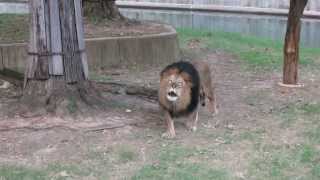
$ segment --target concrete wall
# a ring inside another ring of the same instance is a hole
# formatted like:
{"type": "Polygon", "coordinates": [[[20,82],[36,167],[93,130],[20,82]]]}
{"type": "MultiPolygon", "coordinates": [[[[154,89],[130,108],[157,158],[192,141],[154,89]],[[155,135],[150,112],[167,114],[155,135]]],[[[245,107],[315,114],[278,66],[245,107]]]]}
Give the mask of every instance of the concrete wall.
{"type": "Polygon", "coordinates": [[[8,14],[12,13],[17,14],[25,14],[29,12],[28,10],[28,6],[27,3],[14,3],[13,1],[7,2],[3,2],[0,0],[0,14],[8,14]]]}
{"type": "MultiPolygon", "coordinates": [[[[107,69],[126,66],[132,66],[144,68],[153,65],[161,65],[173,62],[179,59],[180,52],[177,39],[177,35],[174,29],[171,27],[171,32],[154,35],[148,35],[136,37],[106,38],[99,38],[86,40],[86,50],[88,57],[89,70],[93,71],[102,68],[107,69]]],[[[27,46],[24,42],[19,44],[0,44],[0,70],[9,69],[18,72],[23,73],[27,62],[27,46]]]]}
{"type": "MultiPolygon", "coordinates": [[[[270,8],[288,9],[290,0],[117,0],[120,1],[124,1],[145,2],[149,2],[168,3],[189,4],[198,4],[215,5],[234,6],[249,7],[270,8]]],[[[309,0],[306,10],[320,11],[320,0],[309,0]]]]}

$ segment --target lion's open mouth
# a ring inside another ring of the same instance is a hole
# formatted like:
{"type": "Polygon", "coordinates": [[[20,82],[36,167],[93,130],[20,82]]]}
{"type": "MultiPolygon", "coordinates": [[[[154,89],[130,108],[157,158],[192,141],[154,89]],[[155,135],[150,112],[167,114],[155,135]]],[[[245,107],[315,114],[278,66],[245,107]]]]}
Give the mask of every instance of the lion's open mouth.
{"type": "Polygon", "coordinates": [[[170,101],[176,101],[178,99],[178,95],[173,91],[170,91],[167,95],[167,99],[170,101]]]}

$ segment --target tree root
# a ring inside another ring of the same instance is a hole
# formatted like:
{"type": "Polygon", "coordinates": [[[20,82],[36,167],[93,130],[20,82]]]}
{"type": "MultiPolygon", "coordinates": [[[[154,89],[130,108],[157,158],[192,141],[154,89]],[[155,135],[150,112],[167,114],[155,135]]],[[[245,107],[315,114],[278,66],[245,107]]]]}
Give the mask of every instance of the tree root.
{"type": "Polygon", "coordinates": [[[79,114],[83,115],[90,111],[95,111],[104,110],[106,107],[106,101],[101,95],[89,81],[83,83],[67,84],[62,80],[48,80],[46,81],[29,81],[25,89],[24,90],[22,98],[20,100],[20,115],[24,117],[31,117],[44,115],[48,113],[51,113],[62,116],[70,115],[71,116],[79,114]]]}
{"type": "MultiPolygon", "coordinates": [[[[7,107],[6,114],[10,117],[17,115],[26,118],[32,118],[46,115],[47,114],[52,114],[60,116],[69,116],[73,117],[78,116],[89,116],[95,113],[107,110],[110,106],[110,101],[99,93],[101,92],[115,94],[123,94],[136,96],[145,100],[156,103],[157,101],[157,89],[138,85],[132,85],[115,82],[103,82],[87,81],[82,84],[65,84],[65,82],[61,80],[35,81],[29,80],[23,92],[23,95],[18,102],[14,102],[7,107]]],[[[20,80],[16,83],[21,85],[20,80]]]]}
{"type": "Polygon", "coordinates": [[[95,86],[100,90],[110,92],[115,94],[119,94],[124,93],[128,95],[138,96],[138,97],[146,99],[152,101],[157,101],[158,99],[158,90],[156,89],[144,86],[134,85],[124,84],[112,82],[95,82],[95,86]]]}

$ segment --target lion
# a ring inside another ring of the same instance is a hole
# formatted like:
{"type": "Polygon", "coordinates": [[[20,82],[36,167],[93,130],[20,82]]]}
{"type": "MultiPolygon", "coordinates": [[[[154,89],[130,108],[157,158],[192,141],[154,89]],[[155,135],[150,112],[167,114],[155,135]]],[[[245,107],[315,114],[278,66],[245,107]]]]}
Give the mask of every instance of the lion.
{"type": "Polygon", "coordinates": [[[189,120],[185,122],[185,124],[188,130],[195,131],[197,130],[198,114],[198,109],[200,104],[203,106],[207,106],[208,109],[213,115],[217,113],[216,100],[213,87],[212,86],[211,71],[208,64],[202,61],[196,62],[180,61],[169,65],[162,70],[160,74],[160,84],[158,97],[159,101],[159,105],[164,112],[165,120],[167,127],[167,131],[163,133],[162,137],[169,138],[174,138],[176,135],[175,131],[173,118],[176,118],[185,116],[189,117],[189,120]]]}

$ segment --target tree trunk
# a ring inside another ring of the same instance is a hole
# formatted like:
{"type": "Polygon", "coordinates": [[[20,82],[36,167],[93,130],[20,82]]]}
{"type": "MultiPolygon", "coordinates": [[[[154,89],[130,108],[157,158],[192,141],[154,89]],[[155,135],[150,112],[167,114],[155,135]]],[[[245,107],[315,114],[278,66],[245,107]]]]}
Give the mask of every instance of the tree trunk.
{"type": "Polygon", "coordinates": [[[287,30],[285,39],[284,52],[284,56],[283,77],[283,84],[289,84],[296,85],[298,82],[298,72],[299,50],[300,37],[301,25],[301,18],[303,14],[303,12],[308,0],[291,0],[290,3],[290,8],[288,17],[287,30]]]}
{"type": "Polygon", "coordinates": [[[92,1],[94,0],[84,0],[84,12],[85,16],[90,16],[102,18],[102,19],[107,18],[107,19],[117,21],[126,20],[126,19],[120,12],[115,2],[115,0],[98,0],[92,1]]]}
{"type": "Polygon", "coordinates": [[[88,68],[84,42],[84,38],[81,9],[81,1],[77,0],[30,0],[31,20],[30,31],[29,54],[25,75],[24,92],[22,99],[22,104],[27,105],[29,111],[37,111],[39,108],[42,111],[55,111],[56,108],[67,109],[73,106],[71,109],[75,110],[78,105],[78,99],[88,104],[98,98],[89,98],[92,89],[90,85],[87,81],[88,75],[88,68]]]}

